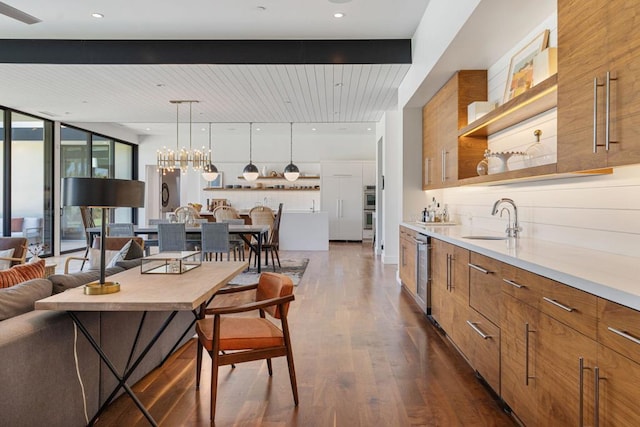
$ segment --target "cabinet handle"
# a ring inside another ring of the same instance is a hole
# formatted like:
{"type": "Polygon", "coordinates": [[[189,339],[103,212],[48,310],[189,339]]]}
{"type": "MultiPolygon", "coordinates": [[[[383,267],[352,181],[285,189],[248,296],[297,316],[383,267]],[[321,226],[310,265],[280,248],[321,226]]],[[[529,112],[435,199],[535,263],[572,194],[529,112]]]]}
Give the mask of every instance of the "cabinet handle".
{"type": "Polygon", "coordinates": [[[521,285],[508,279],[503,279],[503,283],[504,282],[510,285],[519,289],[524,288],[527,286],[521,285]]]}
{"type": "Polygon", "coordinates": [[[477,333],[484,339],[488,339],[492,337],[491,336],[484,333],[476,326],[476,324],[468,320],[465,322],[477,333]]]}
{"type": "Polygon", "coordinates": [[[430,163],[431,159],[427,156],[424,160],[424,180],[425,186],[431,185],[430,184],[430,163]]]}
{"type": "Polygon", "coordinates": [[[584,358],[580,356],[579,361],[579,423],[579,427],[584,427],[584,417],[583,413],[584,403],[583,401],[584,397],[583,384],[584,386],[584,369],[585,371],[584,362],[584,358]]]}
{"type": "Polygon", "coordinates": [[[599,367],[596,366],[594,369],[594,421],[593,423],[594,427],[599,427],[599,382],[600,380],[599,367]]]}
{"type": "Polygon", "coordinates": [[[569,307],[558,302],[552,299],[545,297],[543,297],[543,300],[556,306],[568,312],[573,312],[574,310],[573,308],[569,307]]]}
{"type": "Polygon", "coordinates": [[[450,291],[450,254],[447,254],[446,274],[446,286],[448,291],[450,291]]]}
{"type": "Polygon", "coordinates": [[[593,127],[594,131],[593,136],[593,153],[596,154],[598,145],[597,142],[597,128],[598,116],[597,112],[598,108],[598,87],[604,86],[604,84],[598,84],[598,77],[595,77],[593,87],[594,91],[593,122],[593,127]]]}
{"type": "Polygon", "coordinates": [[[446,169],[446,159],[447,153],[446,149],[442,149],[442,155],[441,153],[442,160],[441,158],[442,168],[442,182],[445,183],[447,178],[446,169]]]}
{"type": "Polygon", "coordinates": [[[530,376],[529,373],[529,334],[536,331],[530,330],[529,322],[526,322],[525,325],[525,385],[528,386],[530,381],[528,380],[536,378],[530,376]]]}
{"type": "Polygon", "coordinates": [[[468,263],[468,266],[472,268],[485,274],[489,274],[492,272],[481,267],[471,263],[468,263]]]}
{"type": "Polygon", "coordinates": [[[609,151],[611,141],[610,138],[610,81],[618,79],[615,77],[611,77],[611,73],[608,71],[606,74],[606,99],[605,122],[605,150],[609,151]]]}
{"type": "Polygon", "coordinates": [[[618,329],[612,327],[608,327],[607,329],[612,332],[618,335],[631,341],[636,344],[640,345],[640,339],[633,336],[625,332],[618,329]]]}

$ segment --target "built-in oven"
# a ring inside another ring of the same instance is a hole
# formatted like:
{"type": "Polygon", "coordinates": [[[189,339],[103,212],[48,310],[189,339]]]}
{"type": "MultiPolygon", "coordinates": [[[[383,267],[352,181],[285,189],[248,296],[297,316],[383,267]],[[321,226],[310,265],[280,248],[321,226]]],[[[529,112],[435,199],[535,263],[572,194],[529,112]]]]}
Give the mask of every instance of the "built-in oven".
{"type": "Polygon", "coordinates": [[[431,276],[430,254],[431,246],[430,237],[425,235],[419,234],[415,240],[417,249],[416,252],[416,267],[417,293],[418,301],[425,313],[425,314],[430,315],[430,311],[431,303],[430,298],[431,276]]]}
{"type": "Polygon", "coordinates": [[[368,185],[364,187],[363,194],[363,210],[375,210],[376,206],[376,187],[368,185]]]}
{"type": "Polygon", "coordinates": [[[363,229],[366,230],[372,230],[374,225],[374,217],[375,211],[368,210],[364,210],[366,211],[363,211],[363,229]]]}

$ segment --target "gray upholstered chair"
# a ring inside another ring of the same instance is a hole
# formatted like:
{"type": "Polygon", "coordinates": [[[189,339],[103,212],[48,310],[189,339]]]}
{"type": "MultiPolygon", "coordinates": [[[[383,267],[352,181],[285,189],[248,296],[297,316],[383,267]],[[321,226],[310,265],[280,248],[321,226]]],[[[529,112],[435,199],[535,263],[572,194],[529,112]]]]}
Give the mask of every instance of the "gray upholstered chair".
{"type": "MultiPolygon", "coordinates": [[[[229,242],[230,248],[234,254],[234,260],[239,259],[243,261],[245,260],[245,243],[243,239],[239,236],[235,235],[229,235],[229,242]]],[[[239,225],[244,225],[244,219],[240,218],[228,218],[220,220],[223,223],[239,225]]]]}
{"type": "Polygon", "coordinates": [[[107,235],[111,237],[123,237],[134,236],[134,225],[131,223],[109,223],[107,227],[107,235]]]}
{"type": "Polygon", "coordinates": [[[161,223],[157,225],[158,229],[158,244],[160,252],[175,251],[183,251],[187,250],[185,223],[161,223]]]}
{"type": "Polygon", "coordinates": [[[207,259],[212,260],[212,254],[215,254],[215,260],[223,260],[223,254],[227,253],[227,260],[231,259],[230,258],[229,231],[227,223],[217,223],[205,223],[201,224],[201,259],[203,260],[207,259]]]}

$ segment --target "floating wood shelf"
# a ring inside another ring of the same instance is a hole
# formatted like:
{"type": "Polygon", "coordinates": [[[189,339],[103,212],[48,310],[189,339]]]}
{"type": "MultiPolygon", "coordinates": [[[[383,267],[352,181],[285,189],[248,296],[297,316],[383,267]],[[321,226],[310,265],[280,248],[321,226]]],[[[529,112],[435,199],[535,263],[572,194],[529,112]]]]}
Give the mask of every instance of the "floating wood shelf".
{"type": "Polygon", "coordinates": [[[320,188],[265,188],[267,187],[259,188],[254,187],[250,188],[219,188],[205,187],[202,191],[286,191],[290,192],[295,191],[320,191],[320,188]]]}
{"type": "Polygon", "coordinates": [[[566,173],[557,173],[556,163],[515,170],[463,179],[459,180],[457,185],[502,185],[517,182],[533,182],[564,178],[572,178],[601,175],[613,174],[613,168],[605,168],[566,173]]]}
{"type": "Polygon", "coordinates": [[[523,121],[549,110],[557,106],[557,74],[555,74],[530,89],[493,110],[474,122],[459,130],[459,136],[464,137],[486,137],[512,126],[519,124],[523,121]]]}
{"type": "MultiPolygon", "coordinates": [[[[287,179],[283,176],[280,176],[274,177],[269,176],[265,177],[258,177],[257,180],[284,180],[287,179]]],[[[298,180],[319,179],[320,179],[320,176],[301,176],[296,179],[298,180]]],[[[246,179],[242,176],[238,176],[238,179],[244,180],[246,179]]]]}

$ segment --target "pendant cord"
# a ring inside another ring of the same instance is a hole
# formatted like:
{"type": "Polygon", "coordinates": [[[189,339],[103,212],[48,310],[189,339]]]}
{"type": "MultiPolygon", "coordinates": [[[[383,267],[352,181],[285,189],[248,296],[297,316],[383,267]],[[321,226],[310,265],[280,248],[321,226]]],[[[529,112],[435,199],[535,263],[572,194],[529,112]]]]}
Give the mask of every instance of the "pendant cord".
{"type": "Polygon", "coordinates": [[[193,101],[190,101],[189,104],[189,151],[191,154],[192,148],[192,105],[193,101]]]}
{"type": "Polygon", "coordinates": [[[176,102],[176,153],[179,152],[179,107],[180,103],[178,102],[176,102]]]}
{"type": "Polygon", "coordinates": [[[250,122],[250,164],[252,164],[252,122],[250,122]]]}
{"type": "Polygon", "coordinates": [[[291,121],[290,125],[291,129],[290,134],[290,162],[292,165],[292,155],[293,139],[292,134],[293,128],[293,124],[291,121]]]}

